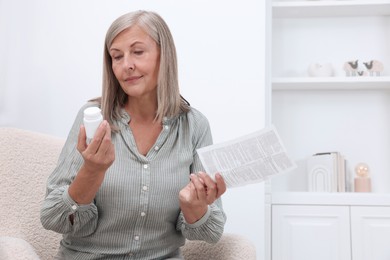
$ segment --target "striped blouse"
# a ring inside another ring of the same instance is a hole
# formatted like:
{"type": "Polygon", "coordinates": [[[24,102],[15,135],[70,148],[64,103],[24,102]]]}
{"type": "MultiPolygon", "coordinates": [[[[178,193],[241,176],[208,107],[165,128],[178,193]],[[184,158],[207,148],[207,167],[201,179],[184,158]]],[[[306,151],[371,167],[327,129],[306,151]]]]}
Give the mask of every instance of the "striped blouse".
{"type": "Polygon", "coordinates": [[[82,123],[84,108],[97,104],[89,103],[80,109],[59,158],[57,166],[48,179],[46,195],[41,208],[41,221],[44,228],[63,234],[59,254],[65,259],[168,259],[173,255],[180,255],[180,248],[186,240],[202,240],[212,243],[217,242],[222,234],[226,220],[220,199],[210,206],[206,214],[198,221],[192,224],[186,223],[180,210],[178,194],[181,189],[189,183],[189,173],[204,171],[195,149],[212,144],[211,131],[206,117],[192,107],[189,112],[173,118],[164,118],[162,131],[151,150],[144,156],[139,153],[129,126],[130,117],[123,109],[122,118],[116,122],[120,131],[111,135],[116,153],[114,162],[105,174],[105,178],[93,202],[88,205],[79,205],[72,200],[68,193],[68,188],[83,163],[83,158],[76,148],[79,128],[82,123]],[[74,224],[70,223],[69,216],[74,214],[74,224]]]}

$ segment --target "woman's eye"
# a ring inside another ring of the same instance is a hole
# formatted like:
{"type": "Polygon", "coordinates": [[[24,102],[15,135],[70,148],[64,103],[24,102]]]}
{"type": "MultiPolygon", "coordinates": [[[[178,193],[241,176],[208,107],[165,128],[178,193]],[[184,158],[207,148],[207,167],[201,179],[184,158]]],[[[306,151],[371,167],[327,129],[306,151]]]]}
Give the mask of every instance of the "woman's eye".
{"type": "Polygon", "coordinates": [[[140,50],[138,51],[134,51],[134,54],[138,55],[142,55],[144,51],[140,50]]]}
{"type": "Polygon", "coordinates": [[[123,57],[121,56],[114,56],[113,59],[117,61],[121,59],[123,57]]]}

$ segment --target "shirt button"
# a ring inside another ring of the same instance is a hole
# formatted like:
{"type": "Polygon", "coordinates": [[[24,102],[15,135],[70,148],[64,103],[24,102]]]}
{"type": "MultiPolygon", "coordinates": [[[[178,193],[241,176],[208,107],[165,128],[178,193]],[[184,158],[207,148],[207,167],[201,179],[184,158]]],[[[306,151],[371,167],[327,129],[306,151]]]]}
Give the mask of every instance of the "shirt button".
{"type": "Polygon", "coordinates": [[[156,146],[155,145],[154,150],[158,151],[156,150],[159,150],[159,148],[160,147],[156,146]]]}
{"type": "Polygon", "coordinates": [[[147,166],[149,165],[145,164],[143,165],[144,169],[147,169],[149,167],[147,166]]]}
{"type": "Polygon", "coordinates": [[[143,217],[147,215],[146,214],[145,212],[141,212],[141,216],[143,217]]]}
{"type": "Polygon", "coordinates": [[[148,188],[147,186],[143,186],[142,188],[145,192],[148,188]]]}
{"type": "Polygon", "coordinates": [[[169,126],[168,127],[167,125],[163,127],[167,130],[169,129],[169,126]]]}
{"type": "Polygon", "coordinates": [[[138,241],[139,240],[139,236],[137,234],[135,237],[134,235],[134,240],[138,241]]]}
{"type": "Polygon", "coordinates": [[[73,205],[70,207],[74,210],[78,209],[77,208],[77,205],[73,205]]]}

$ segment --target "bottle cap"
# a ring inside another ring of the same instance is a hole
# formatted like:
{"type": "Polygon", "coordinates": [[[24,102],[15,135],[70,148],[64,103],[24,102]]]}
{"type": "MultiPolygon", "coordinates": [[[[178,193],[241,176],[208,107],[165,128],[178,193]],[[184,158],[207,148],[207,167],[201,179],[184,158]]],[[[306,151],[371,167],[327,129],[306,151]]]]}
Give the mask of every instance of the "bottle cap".
{"type": "Polygon", "coordinates": [[[87,120],[94,120],[98,119],[102,116],[101,113],[101,109],[97,107],[89,107],[84,110],[84,118],[87,120]]]}

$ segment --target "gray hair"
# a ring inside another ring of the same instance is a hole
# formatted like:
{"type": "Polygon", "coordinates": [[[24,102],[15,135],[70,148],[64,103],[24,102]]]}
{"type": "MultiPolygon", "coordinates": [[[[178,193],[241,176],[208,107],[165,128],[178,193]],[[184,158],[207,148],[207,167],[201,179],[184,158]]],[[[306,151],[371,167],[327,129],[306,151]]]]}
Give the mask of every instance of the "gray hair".
{"type": "MultiPolygon", "coordinates": [[[[178,80],[177,58],[175,45],[170,31],[165,21],[157,13],[140,10],[142,11],[131,12],[118,17],[111,25],[106,34],[104,49],[103,78],[101,104],[103,116],[112,126],[114,121],[120,118],[120,111],[127,101],[127,95],[122,89],[112,70],[112,59],[109,53],[109,50],[113,41],[118,34],[124,30],[132,26],[137,25],[147,33],[158,45],[160,49],[160,63],[157,84],[157,101],[158,107],[156,113],[156,120],[162,120],[163,117],[169,117],[176,116],[182,112],[187,112],[189,109],[189,104],[180,94],[178,80]]],[[[113,130],[117,130],[115,126],[113,130]]]]}

